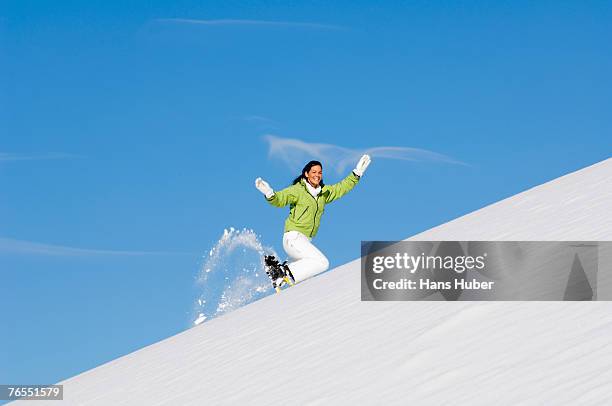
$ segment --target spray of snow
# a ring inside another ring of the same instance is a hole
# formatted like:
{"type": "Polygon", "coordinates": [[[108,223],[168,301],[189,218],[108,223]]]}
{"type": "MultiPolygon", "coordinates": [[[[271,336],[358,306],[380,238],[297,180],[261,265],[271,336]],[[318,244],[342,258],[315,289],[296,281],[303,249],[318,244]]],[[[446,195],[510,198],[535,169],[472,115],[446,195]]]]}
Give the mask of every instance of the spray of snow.
{"type": "Polygon", "coordinates": [[[197,325],[223,314],[227,313],[270,294],[273,293],[272,287],[263,267],[263,256],[272,254],[278,257],[276,253],[272,248],[263,246],[254,230],[244,228],[239,230],[232,227],[224,230],[223,234],[219,240],[204,258],[204,264],[197,278],[197,284],[200,294],[194,306],[194,319],[193,324],[197,325]]]}

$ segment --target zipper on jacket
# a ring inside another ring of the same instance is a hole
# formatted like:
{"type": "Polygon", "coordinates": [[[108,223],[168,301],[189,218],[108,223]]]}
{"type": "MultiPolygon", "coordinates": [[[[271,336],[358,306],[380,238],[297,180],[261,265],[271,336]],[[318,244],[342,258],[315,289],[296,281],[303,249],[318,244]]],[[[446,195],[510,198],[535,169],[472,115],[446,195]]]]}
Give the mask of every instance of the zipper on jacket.
{"type": "Polygon", "coordinates": [[[311,231],[310,236],[312,239],[312,235],[316,226],[316,217],[318,210],[318,198],[319,198],[318,194],[316,198],[309,193],[308,194],[314,199],[315,199],[316,208],[313,220],[313,227],[311,231]]]}
{"type": "Polygon", "coordinates": [[[307,211],[308,211],[309,207],[306,207],[306,208],[299,217],[295,220],[293,221],[297,221],[296,222],[300,220],[307,211]]]}

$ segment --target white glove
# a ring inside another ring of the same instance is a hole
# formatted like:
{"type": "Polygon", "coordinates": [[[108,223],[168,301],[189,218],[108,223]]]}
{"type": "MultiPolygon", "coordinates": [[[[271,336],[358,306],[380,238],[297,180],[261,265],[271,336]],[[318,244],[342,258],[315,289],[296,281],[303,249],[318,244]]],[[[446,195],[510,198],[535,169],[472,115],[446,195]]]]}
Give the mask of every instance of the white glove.
{"type": "Polygon", "coordinates": [[[371,161],[371,159],[369,155],[366,154],[361,157],[353,171],[354,174],[360,177],[361,177],[369,165],[371,161]]]}
{"type": "Polygon", "coordinates": [[[258,190],[265,195],[266,198],[269,199],[274,195],[274,191],[273,190],[267,182],[260,178],[255,179],[255,185],[258,190]]]}

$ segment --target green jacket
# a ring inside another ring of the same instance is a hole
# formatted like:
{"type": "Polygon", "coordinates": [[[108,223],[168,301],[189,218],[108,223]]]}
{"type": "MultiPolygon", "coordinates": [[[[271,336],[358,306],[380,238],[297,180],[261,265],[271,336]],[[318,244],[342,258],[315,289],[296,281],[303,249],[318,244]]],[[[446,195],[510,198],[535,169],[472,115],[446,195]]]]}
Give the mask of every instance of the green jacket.
{"type": "Polygon", "coordinates": [[[314,237],[319,229],[321,216],[323,215],[325,205],[338,199],[350,191],[358,182],[360,178],[352,172],[345,178],[336,184],[323,186],[320,192],[316,198],[311,195],[308,190],[303,179],[299,182],[280,191],[275,192],[273,196],[266,200],[272,205],[278,207],[284,207],[290,204],[290,210],[289,215],[285,222],[284,232],[293,231],[298,231],[310,238],[314,237]]]}

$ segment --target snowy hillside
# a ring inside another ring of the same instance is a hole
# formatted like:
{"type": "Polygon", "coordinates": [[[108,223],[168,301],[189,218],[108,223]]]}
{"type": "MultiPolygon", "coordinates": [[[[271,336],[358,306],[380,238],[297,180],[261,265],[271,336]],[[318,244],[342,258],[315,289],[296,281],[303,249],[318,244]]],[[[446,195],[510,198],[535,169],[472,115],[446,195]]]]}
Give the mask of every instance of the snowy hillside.
{"type": "MultiPolygon", "coordinates": [[[[62,382],[66,404],[91,405],[217,405],[290,404],[313,405],[361,404],[538,405],[612,404],[612,302],[360,302],[360,260],[356,260],[277,295],[273,295],[187,331],[62,382]]],[[[612,158],[608,160],[534,188],[410,238],[432,240],[612,240],[612,158]]]]}

